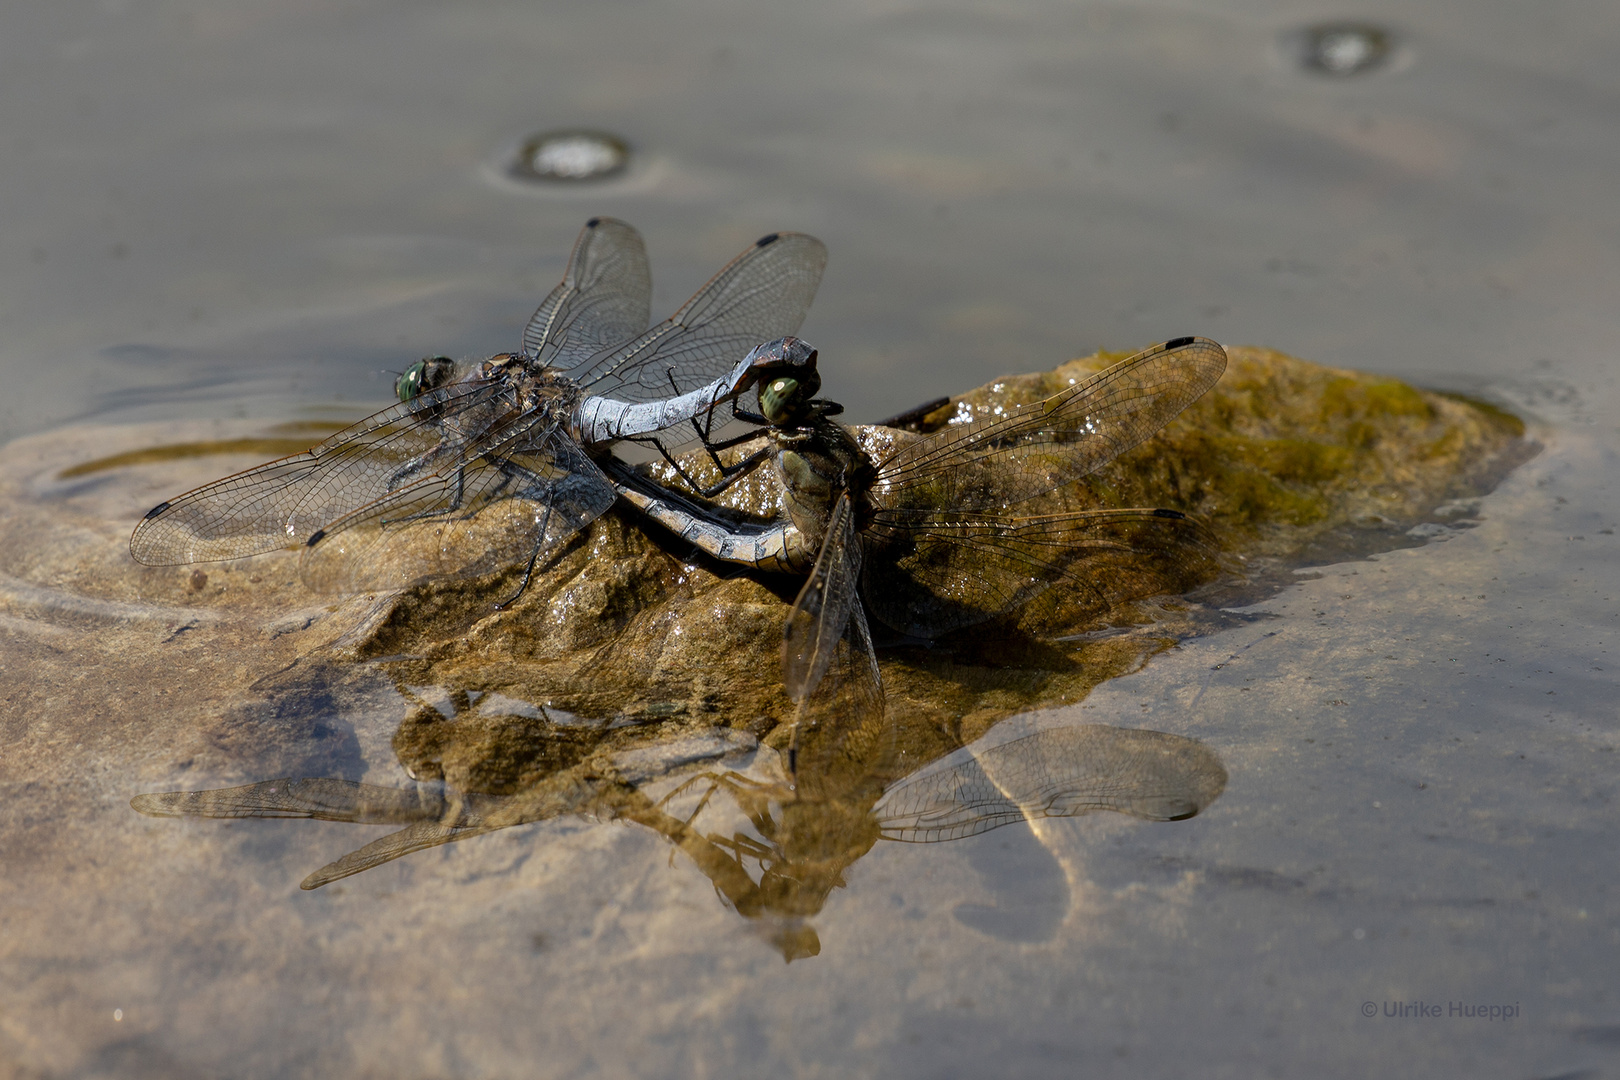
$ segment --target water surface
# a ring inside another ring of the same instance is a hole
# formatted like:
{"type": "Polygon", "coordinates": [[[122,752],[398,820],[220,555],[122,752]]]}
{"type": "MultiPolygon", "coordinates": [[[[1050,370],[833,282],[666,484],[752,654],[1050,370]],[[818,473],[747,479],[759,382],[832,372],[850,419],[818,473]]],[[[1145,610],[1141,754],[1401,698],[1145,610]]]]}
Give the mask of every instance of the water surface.
{"type": "MultiPolygon", "coordinates": [[[[345,822],[166,820],[131,811],[132,796],[312,774],[406,786],[390,738],[411,705],[386,684],[326,702],[326,726],[298,729],[221,705],[292,630],[232,653],[210,638],[229,573],[210,571],[188,614],[11,556],[0,584],[0,830],[8,866],[0,909],[0,1059],[21,1076],[1003,1075],[1602,1075],[1620,1068],[1620,892],[1614,867],[1617,725],[1608,659],[1617,629],[1615,315],[1620,20],[1606,4],[1376,4],[1329,12],[1282,2],[1198,6],[887,3],[756,10],[719,0],[679,6],[356,3],[339,8],[111,1],[14,13],[2,43],[5,245],[0,251],[0,428],[11,476],[41,515],[27,535],[104,556],[162,491],[71,486],[40,463],[99,458],[164,431],[116,425],[218,421],[220,437],[278,437],[271,422],[341,422],[384,404],[395,372],[421,356],[510,350],[586,216],[622,216],[647,235],[661,315],[758,234],[795,228],[825,239],[833,257],[805,335],[820,347],[828,391],[864,421],[1009,373],[1194,332],[1485,396],[1523,415],[1547,449],[1425,545],[1311,570],[1233,629],[1187,642],[1070,708],[1007,722],[995,739],[1088,723],[1198,739],[1228,774],[1221,796],[1190,821],[1152,823],[1113,813],[1020,823],[946,844],[875,843],[814,917],[820,954],[791,962],[656,831],[569,815],[503,829],[302,893],[304,875],[386,831],[345,822]],[[531,134],[604,130],[631,148],[623,175],[575,186],[514,180],[509,159],[531,134]],[[1388,31],[1389,60],[1348,76],[1301,65],[1296,42],[1326,16],[1388,31]],[[174,642],[167,694],[134,695],[111,629],[174,642]],[[1501,1021],[1459,1015],[1476,1004],[1513,1006],[1501,1021]]],[[[288,626],[318,618],[321,602],[286,582],[288,626]]]]}

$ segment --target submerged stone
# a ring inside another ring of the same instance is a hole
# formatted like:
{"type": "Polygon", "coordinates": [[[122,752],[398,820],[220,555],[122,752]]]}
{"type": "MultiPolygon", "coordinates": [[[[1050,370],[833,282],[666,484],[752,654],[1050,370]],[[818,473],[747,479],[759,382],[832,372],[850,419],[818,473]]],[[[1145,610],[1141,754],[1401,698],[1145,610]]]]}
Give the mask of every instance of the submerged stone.
{"type": "MultiPolygon", "coordinates": [[[[130,432],[127,447],[95,460],[62,456],[50,477],[37,477],[28,512],[7,514],[5,571],[11,581],[47,582],[100,604],[155,603],[164,620],[261,621],[262,632],[294,664],[318,656],[335,670],[359,661],[397,684],[500,695],[538,707],[626,724],[690,723],[739,729],[780,747],[793,714],[779,677],[783,620],[801,581],[711,562],[621,505],[580,534],[534,578],[515,605],[495,607],[515,591],[520,567],[478,580],[430,580],[397,594],[319,598],[297,584],[296,555],[284,553],[198,567],[137,568],[122,546],[129,520],[96,522],[91,537],[51,496],[126,487],[166,494],[229,470],[223,463],[260,448],[253,438],[188,439],[173,455],[130,432]]],[[[950,752],[1012,713],[1082,700],[1097,683],[1129,671],[1218,615],[1212,606],[1255,594],[1296,566],[1424,542],[1423,524],[1444,521],[1534,451],[1519,420],[1487,404],[1416,389],[1391,378],[1319,367],[1270,350],[1234,347],[1222,381],[1157,435],[1082,483],[1055,492],[1042,511],[1104,506],[1150,506],[1182,511],[1206,522],[1226,555],[1219,580],[1187,580],[1185,569],[1155,575],[1149,559],[1134,602],[1101,613],[1068,590],[1055,590],[1036,618],[1021,617],[922,643],[879,637],[881,668],[900,759],[917,764],[950,752]]],[[[1118,358],[1099,354],[1044,373],[1003,378],[950,400],[916,422],[923,432],[1051,396],[1118,358]]],[[[727,492],[722,504],[740,520],[772,518],[780,500],[768,466],[727,492]]],[[[917,433],[865,427],[860,440],[875,457],[917,433]]],[[[491,791],[516,783],[521,766],[491,772],[491,791]]],[[[526,513],[513,499],[480,515],[498,530],[500,513],[526,513]]],[[[714,475],[696,453],[687,462],[697,476],[714,475]]],[[[39,452],[27,439],[8,454],[39,452]]],[[[655,470],[666,483],[678,484],[668,467],[655,470]]],[[[71,452],[59,434],[53,452],[71,452]]]]}
{"type": "MultiPolygon", "coordinates": [[[[511,605],[521,567],[476,580],[431,580],[389,595],[314,596],[300,582],[295,551],[201,566],[140,567],[128,556],[128,530],[159,499],[260,461],[265,447],[309,433],[253,431],[247,424],[64,430],[11,443],[0,478],[0,607],[11,635],[4,682],[14,770],[72,737],[88,753],[125,761],[124,744],[146,746],[143,774],[247,783],[247,787],[137,799],[142,812],[415,823],[310,875],[310,889],[430,845],[565,813],[633,821],[661,833],[685,852],[740,914],[774,920],[769,936],[790,960],[818,950],[812,917],[848,866],[880,839],[950,839],[1025,816],[1112,809],[1159,821],[1191,816],[1219,795],[1226,778],[1218,759],[1189,739],[1107,727],[966,752],[1004,717],[1079,701],[1102,681],[1139,669],[1155,653],[1228,618],[1218,610],[1303,563],[1424,542],[1534,450],[1518,420],[1488,405],[1411,388],[1392,379],[1321,368],[1266,350],[1237,348],[1220,384],[1159,434],[1086,481],[1052,493],[1042,512],[1104,506],[1158,506],[1202,517],[1224,555],[1165,568],[1120,552],[1105,571],[1130,570],[1130,602],[1102,611],[1077,589],[1057,589],[1039,609],[928,642],[878,640],[887,715],[855,725],[813,711],[801,733],[792,782],[780,764],[796,712],[781,686],[782,625],[802,581],[710,562],[621,505],[574,538],[511,605]],[[723,790],[755,820],[775,870],[749,876],[744,849],[718,844],[645,789],[696,769],[708,792],[723,790]],[[365,736],[382,725],[417,792],[366,786],[365,736]],[[957,794],[990,783],[1006,798],[995,812],[964,811],[957,794]],[[920,825],[967,816],[936,836],[920,825]]],[[[915,421],[923,431],[1050,396],[1117,358],[1096,356],[1041,374],[1005,378],[950,400],[915,421]]],[[[743,520],[772,518],[780,500],[770,468],[729,490],[722,511],[743,520]]],[[[919,433],[872,426],[858,435],[876,458],[919,433]]],[[[486,509],[466,540],[530,511],[512,500],[486,509]]],[[[686,463],[701,478],[711,466],[694,454],[686,463]]]]}
{"type": "MultiPolygon", "coordinates": [[[[1055,590],[1039,616],[958,633],[929,644],[879,640],[890,711],[906,729],[905,757],[926,761],[969,740],[1003,715],[1079,700],[1098,682],[1135,668],[1212,614],[1206,601],[1252,595],[1295,566],[1421,542],[1424,522],[1448,521],[1460,501],[1481,494],[1533,450],[1518,419],[1486,404],[1416,389],[1391,378],[1319,367],[1269,350],[1234,347],[1222,381],[1157,435],[1085,481],[1055,492],[1043,512],[1103,506],[1165,507],[1206,521],[1227,557],[1223,581],[1193,580],[1146,566],[1136,603],[1098,613],[1071,590],[1055,590]],[[1202,585],[1205,593],[1167,601],[1153,594],[1179,595],[1202,585]]],[[[120,548],[118,522],[99,543],[38,543],[59,521],[15,536],[7,558],[13,579],[80,581],[85,591],[149,597],[216,616],[244,604],[264,608],[275,634],[337,661],[370,661],[400,682],[507,696],[588,717],[650,722],[681,718],[745,730],[775,743],[793,712],[779,678],[782,625],[800,581],[711,562],[621,505],[584,531],[535,576],[516,604],[495,608],[516,589],[519,567],[475,581],[430,580],[396,595],[321,598],[301,590],[291,553],[196,568],[137,568],[120,548]],[[315,604],[344,616],[288,623],[289,611],[315,604]]],[[[173,492],[178,474],[200,479],[221,471],[218,456],[257,450],[255,440],[187,441],[184,456],[141,445],[95,461],[67,461],[51,482],[60,490],[137,474],[146,490],[173,492]]],[[[1003,378],[949,400],[916,423],[923,432],[1051,396],[1119,358],[1099,354],[1044,373],[1003,378]]],[[[768,465],[720,500],[739,519],[766,520],[778,513],[778,488],[768,465]]],[[[860,440],[875,458],[916,433],[865,427],[860,440]]],[[[501,512],[526,513],[514,500],[481,514],[497,530],[501,512]]],[[[714,473],[696,453],[686,463],[701,478],[714,473]]]]}
{"type": "MultiPolygon", "coordinates": [[[[1056,595],[1035,627],[1019,620],[957,633],[926,645],[880,639],[880,659],[891,717],[903,730],[902,756],[927,761],[973,738],[1001,717],[1037,707],[1077,702],[1098,682],[1131,671],[1214,615],[1209,604],[1253,596],[1294,567],[1424,542],[1409,530],[1486,491],[1534,449],[1517,418],[1481,402],[1420,390],[1386,377],[1323,368],[1268,350],[1238,347],[1220,384],[1157,435],[1086,481],[1055,494],[1042,511],[1108,506],[1154,506],[1183,511],[1207,522],[1228,557],[1222,581],[1185,581],[1166,573],[1134,604],[1100,613],[1056,595]],[[1163,600],[1197,586],[1205,592],[1163,600]]],[[[368,631],[345,645],[354,658],[384,657],[409,682],[488,688],[524,700],[548,702],[582,715],[652,720],[676,715],[743,729],[780,744],[793,711],[779,678],[782,622],[801,582],[714,563],[629,512],[605,515],[534,579],[518,603],[498,612],[491,606],[514,588],[515,575],[480,584],[429,582],[398,597],[368,631]]],[[[1118,358],[1097,355],[1045,373],[1005,378],[950,400],[919,421],[924,432],[1050,396],[1118,358]]],[[[741,520],[766,520],[777,512],[775,480],[767,467],[720,500],[741,520]]],[[[860,438],[873,455],[916,434],[867,427],[860,438]]],[[[700,479],[715,475],[699,454],[685,462],[700,479]]],[[[673,487],[672,469],[652,470],[673,487]]]]}

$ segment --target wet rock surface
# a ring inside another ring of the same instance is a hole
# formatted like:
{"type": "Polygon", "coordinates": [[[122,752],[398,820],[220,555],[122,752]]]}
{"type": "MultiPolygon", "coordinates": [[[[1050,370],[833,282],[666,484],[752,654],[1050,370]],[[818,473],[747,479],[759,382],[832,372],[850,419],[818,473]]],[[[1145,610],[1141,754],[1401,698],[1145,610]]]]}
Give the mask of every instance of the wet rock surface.
{"type": "MultiPolygon", "coordinates": [[[[171,428],[55,432],[9,446],[1,578],[10,619],[47,632],[15,635],[9,692],[16,737],[37,740],[62,701],[40,701],[29,687],[71,683],[66,667],[83,674],[86,648],[100,654],[92,712],[174,725],[168,744],[181,761],[252,763],[256,772],[355,774],[355,750],[337,717],[349,701],[389,698],[405,714],[393,746],[413,774],[501,794],[586,756],[600,741],[621,748],[658,734],[726,727],[783,748],[793,711],[778,677],[783,620],[800,581],[713,563],[621,506],[598,520],[537,574],[516,604],[497,608],[516,588],[518,568],[483,580],[426,582],[398,594],[321,597],[302,588],[295,552],[196,567],[138,567],[128,558],[124,537],[147,505],[304,441],[305,431],[215,426],[180,433],[171,428]],[[412,699],[409,688],[432,686],[460,699],[461,707],[437,710],[412,699]],[[470,696],[510,701],[522,714],[484,709],[470,722],[470,696]]],[[[1084,483],[1055,494],[1053,507],[1162,506],[1201,516],[1224,548],[1227,571],[1218,581],[1187,581],[1166,573],[1133,604],[1110,611],[1047,609],[1044,624],[983,626],[930,643],[878,642],[893,738],[878,760],[849,765],[890,781],[975,739],[1003,716],[1081,700],[1100,682],[1140,668],[1153,654],[1226,619],[1217,608],[1264,592],[1270,579],[1311,559],[1420,543],[1424,525],[1452,521],[1533,448],[1520,421],[1488,405],[1415,389],[1391,379],[1318,367],[1268,350],[1236,348],[1222,382],[1161,433],[1084,483]]],[[[1004,378],[956,398],[922,419],[923,430],[1049,396],[1116,358],[1097,356],[1039,374],[1004,378]]],[[[775,478],[767,466],[722,499],[739,518],[768,519],[776,510],[775,478]]],[[[914,434],[867,427],[861,439],[874,455],[914,434]]],[[[710,475],[695,454],[687,462],[698,476],[710,475]]]]}
{"type": "MultiPolygon", "coordinates": [[[[1083,484],[1055,493],[1043,512],[1110,506],[1155,506],[1181,510],[1208,522],[1226,556],[1226,573],[1216,580],[1189,580],[1178,566],[1156,574],[1148,558],[1139,602],[1098,614],[1060,588],[1034,628],[1015,620],[919,644],[890,640],[880,655],[891,720],[902,731],[900,757],[912,763],[933,760],[1017,711],[1079,701],[1099,682],[1140,667],[1152,654],[1222,618],[1215,608],[1257,598],[1302,563],[1422,543],[1423,524],[1453,521],[1533,448],[1519,420],[1487,405],[1415,389],[1391,379],[1322,368],[1263,349],[1234,349],[1228,373],[1209,394],[1155,437],[1083,484]],[[1165,600],[1201,585],[1190,598],[1165,600]]],[[[348,656],[380,662],[400,681],[490,691],[579,715],[651,722],[681,719],[745,730],[780,747],[793,712],[778,679],[782,619],[801,582],[714,563],[624,508],[599,520],[539,575],[510,609],[493,609],[515,589],[516,573],[477,583],[428,582],[387,603],[336,647],[348,656]]],[[[1047,373],[1002,379],[953,400],[924,419],[924,431],[1048,396],[1117,358],[1093,356],[1047,373]]],[[[776,480],[765,467],[719,500],[741,520],[769,520],[777,511],[776,480]]],[[[913,434],[865,427],[862,442],[875,458],[913,434]]],[[[685,464],[702,481],[716,475],[697,454],[685,464]]],[[[666,466],[651,470],[672,487],[680,482],[666,466]]]]}

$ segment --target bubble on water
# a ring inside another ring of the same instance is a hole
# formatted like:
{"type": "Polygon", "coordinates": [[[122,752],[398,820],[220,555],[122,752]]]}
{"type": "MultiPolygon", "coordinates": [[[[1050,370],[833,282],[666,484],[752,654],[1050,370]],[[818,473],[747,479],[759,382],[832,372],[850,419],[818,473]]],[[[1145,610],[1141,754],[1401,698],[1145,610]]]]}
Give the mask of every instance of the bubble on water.
{"type": "Polygon", "coordinates": [[[572,182],[603,179],[622,172],[628,164],[629,148],[623,140],[607,133],[583,130],[571,130],[545,133],[533,136],[522,143],[511,169],[512,174],[520,179],[572,182]]]}
{"type": "Polygon", "coordinates": [[[1290,50],[1305,69],[1317,74],[1338,77],[1354,76],[1386,66],[1395,52],[1396,38],[1389,30],[1371,24],[1337,22],[1314,25],[1289,33],[1290,50]]]}

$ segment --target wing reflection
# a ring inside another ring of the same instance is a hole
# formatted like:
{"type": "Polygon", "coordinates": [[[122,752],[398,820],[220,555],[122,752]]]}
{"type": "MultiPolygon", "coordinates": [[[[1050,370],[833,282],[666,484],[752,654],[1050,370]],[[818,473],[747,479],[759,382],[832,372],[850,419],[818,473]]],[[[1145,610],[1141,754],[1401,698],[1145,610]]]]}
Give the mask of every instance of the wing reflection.
{"type": "Polygon", "coordinates": [[[285,778],[231,788],[138,795],[131,806],[150,817],[289,817],[404,826],[308,875],[300,887],[314,889],[417,851],[512,826],[572,815],[632,822],[662,834],[710,879],[727,906],[756,923],[789,960],[819,953],[819,939],[808,921],[845,880],[845,871],[881,839],[928,844],[972,836],[1014,822],[1110,811],[1154,821],[1184,820],[1207,808],[1223,790],[1227,774],[1214,754],[1194,740],[1160,732],[1095,725],[1056,726],[1008,742],[986,736],[894,781],[897,739],[875,740],[870,761],[807,753],[792,784],[778,754],[745,732],[687,726],[676,732],[585,724],[528,705],[510,715],[481,715],[470,693],[450,694],[454,714],[448,717],[403,689],[418,705],[395,736],[395,749],[416,787],[398,788],[327,778],[285,778]]]}
{"type": "Polygon", "coordinates": [[[1227,777],[1217,757],[1196,741],[1155,731],[1078,724],[1044,730],[1016,740],[980,749],[970,746],[951,758],[969,754],[966,760],[928,767],[890,787],[875,808],[885,839],[910,842],[935,842],[975,835],[1018,821],[1112,811],[1152,821],[1179,821],[1195,816],[1221,794],[1227,777]]]}

